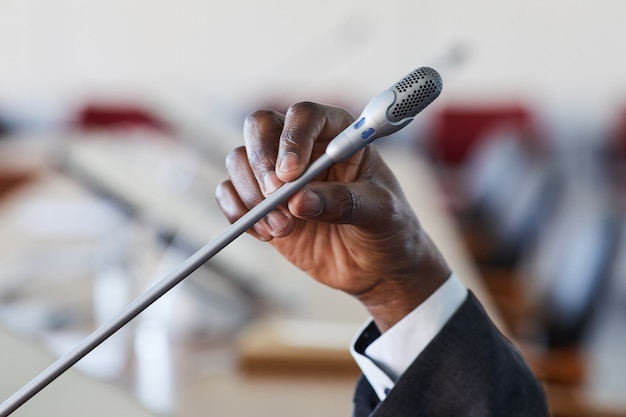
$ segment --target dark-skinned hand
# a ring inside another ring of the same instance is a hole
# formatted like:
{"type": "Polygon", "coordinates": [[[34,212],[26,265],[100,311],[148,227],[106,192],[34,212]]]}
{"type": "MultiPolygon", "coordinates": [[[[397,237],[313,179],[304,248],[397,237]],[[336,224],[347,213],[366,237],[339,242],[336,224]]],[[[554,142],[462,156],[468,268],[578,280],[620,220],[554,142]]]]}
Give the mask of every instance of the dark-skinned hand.
{"type": "MultiPolygon", "coordinates": [[[[321,283],[357,297],[369,311],[381,331],[387,330],[422,302],[448,278],[450,272],[439,252],[422,228],[393,174],[374,147],[370,144],[347,160],[333,166],[248,230],[255,237],[272,245],[289,261],[321,283]]],[[[234,222],[284,183],[296,179],[312,161],[321,155],[329,142],[355,119],[342,108],[306,102],[292,105],[285,115],[269,110],[256,111],[247,117],[244,124],[244,146],[231,151],[226,162],[229,179],[220,184],[216,192],[218,204],[230,222],[234,222]]]]}

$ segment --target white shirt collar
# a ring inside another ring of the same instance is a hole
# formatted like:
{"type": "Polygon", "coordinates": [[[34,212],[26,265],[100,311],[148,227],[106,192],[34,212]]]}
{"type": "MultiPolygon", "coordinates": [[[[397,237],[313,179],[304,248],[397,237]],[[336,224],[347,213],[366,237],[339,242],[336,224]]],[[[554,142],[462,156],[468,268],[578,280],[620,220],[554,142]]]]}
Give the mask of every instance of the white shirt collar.
{"type": "Polygon", "coordinates": [[[357,352],[355,346],[359,340],[364,337],[364,332],[371,323],[371,320],[364,324],[351,345],[351,354],[381,400],[385,398],[397,380],[440,331],[453,314],[457,311],[466,298],[468,291],[453,273],[428,299],[418,306],[410,313],[366,347],[364,354],[357,352]]]}

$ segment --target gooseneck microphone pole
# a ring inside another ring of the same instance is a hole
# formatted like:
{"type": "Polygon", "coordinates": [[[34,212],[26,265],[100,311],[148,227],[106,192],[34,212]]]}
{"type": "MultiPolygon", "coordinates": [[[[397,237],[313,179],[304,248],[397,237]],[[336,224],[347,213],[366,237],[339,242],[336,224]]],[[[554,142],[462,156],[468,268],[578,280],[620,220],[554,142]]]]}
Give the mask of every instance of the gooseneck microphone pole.
{"type": "Polygon", "coordinates": [[[94,331],[79,344],[52,364],[0,405],[0,417],[8,416],[143,311],[274,209],[287,200],[305,185],[334,164],[346,159],[376,139],[392,134],[405,126],[440,94],[442,87],[441,77],[433,68],[423,67],[415,70],[371,100],[357,119],[329,143],[324,154],[314,161],[299,178],[282,186],[234,223],[132,302],[118,315],[94,331]]]}

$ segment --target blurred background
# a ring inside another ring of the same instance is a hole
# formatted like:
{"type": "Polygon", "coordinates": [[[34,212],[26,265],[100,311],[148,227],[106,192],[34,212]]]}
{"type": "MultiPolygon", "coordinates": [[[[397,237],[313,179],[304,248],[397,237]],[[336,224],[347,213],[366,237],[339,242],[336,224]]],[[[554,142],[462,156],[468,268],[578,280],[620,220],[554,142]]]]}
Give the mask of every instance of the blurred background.
{"type": "MultiPolygon", "coordinates": [[[[368,100],[418,66],[433,66],[443,75],[444,93],[405,130],[377,144],[400,179],[425,226],[463,280],[477,293],[501,329],[516,342],[545,386],[555,416],[626,416],[626,262],[625,206],[626,166],[626,4],[619,0],[479,1],[294,1],[107,0],[5,0],[0,3],[0,394],[7,397],[227,226],[212,198],[216,185],[226,177],[222,163],[229,150],[241,144],[240,128],[247,113],[262,106],[284,111],[293,102],[310,100],[346,107],[356,115],[368,100]]],[[[352,390],[358,372],[347,351],[350,340],[367,315],[353,299],[316,285],[269,249],[244,235],[15,414],[111,415],[200,416],[350,415],[352,390]]]]}

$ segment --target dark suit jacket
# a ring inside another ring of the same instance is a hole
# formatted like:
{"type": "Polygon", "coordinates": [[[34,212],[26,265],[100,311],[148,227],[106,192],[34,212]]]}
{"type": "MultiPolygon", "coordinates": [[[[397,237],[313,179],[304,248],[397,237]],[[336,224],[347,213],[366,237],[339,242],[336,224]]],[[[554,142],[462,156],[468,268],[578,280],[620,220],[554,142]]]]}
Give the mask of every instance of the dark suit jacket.
{"type": "Polygon", "coordinates": [[[515,348],[495,327],[473,294],[469,293],[467,299],[440,332],[400,378],[385,400],[381,403],[366,379],[362,376],[357,385],[354,400],[354,417],[428,417],[545,416],[549,415],[545,395],[540,385],[515,348]]]}

